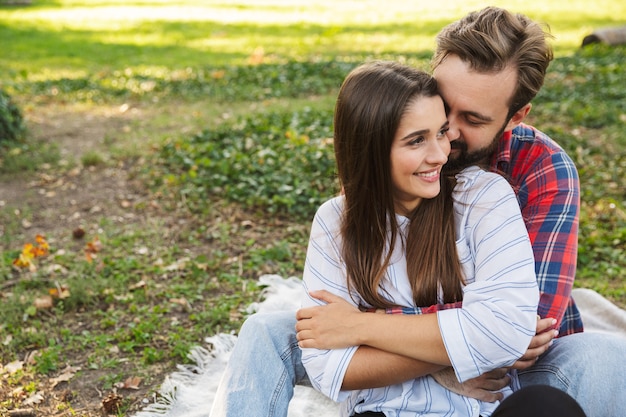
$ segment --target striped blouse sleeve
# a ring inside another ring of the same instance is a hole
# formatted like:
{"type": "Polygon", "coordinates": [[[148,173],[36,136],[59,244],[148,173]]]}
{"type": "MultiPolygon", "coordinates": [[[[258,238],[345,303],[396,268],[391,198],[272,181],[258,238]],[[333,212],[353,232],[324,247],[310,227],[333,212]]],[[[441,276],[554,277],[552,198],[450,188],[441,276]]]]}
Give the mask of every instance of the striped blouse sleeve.
{"type": "Polygon", "coordinates": [[[468,253],[462,255],[461,262],[470,266],[474,276],[467,277],[462,308],[438,311],[439,326],[448,355],[460,381],[468,380],[494,368],[510,365],[525,352],[535,331],[537,307],[539,296],[534,268],[533,252],[514,192],[506,180],[495,174],[481,171],[455,191],[457,216],[457,239],[465,239],[468,243],[468,253]]]}
{"type": "MultiPolygon", "coordinates": [[[[347,289],[345,268],[340,256],[340,244],[339,227],[343,198],[339,197],[325,202],[317,212],[312,223],[303,276],[303,284],[302,307],[321,305],[321,301],[312,298],[308,295],[310,291],[324,289],[341,297],[355,305],[356,298],[350,296],[347,289]]],[[[350,393],[346,391],[341,391],[343,380],[349,363],[357,349],[357,346],[351,348],[327,350],[306,348],[302,350],[302,360],[310,380],[314,387],[334,401],[343,401],[350,393]]]]}

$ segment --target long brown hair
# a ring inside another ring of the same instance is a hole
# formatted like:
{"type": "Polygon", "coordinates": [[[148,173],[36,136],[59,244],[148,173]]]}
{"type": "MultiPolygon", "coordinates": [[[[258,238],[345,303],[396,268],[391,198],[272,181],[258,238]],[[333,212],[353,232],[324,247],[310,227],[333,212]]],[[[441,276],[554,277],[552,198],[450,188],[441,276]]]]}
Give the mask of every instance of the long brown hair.
{"type": "MultiPolygon", "coordinates": [[[[356,290],[369,305],[379,309],[394,306],[385,296],[380,286],[397,240],[403,238],[398,235],[398,222],[395,214],[390,156],[392,142],[402,117],[408,106],[421,97],[438,96],[436,81],[426,73],[394,62],[371,62],[354,69],[346,78],[340,90],[335,108],[334,129],[334,146],[339,179],[345,193],[345,206],[341,227],[343,241],[342,254],[346,264],[349,288],[356,290]]],[[[423,200],[410,217],[410,225],[404,246],[406,250],[407,270],[416,306],[426,306],[438,303],[439,290],[443,292],[445,302],[453,302],[462,300],[463,275],[456,250],[452,198],[453,179],[442,177],[442,192],[434,198],[423,200]]]]}

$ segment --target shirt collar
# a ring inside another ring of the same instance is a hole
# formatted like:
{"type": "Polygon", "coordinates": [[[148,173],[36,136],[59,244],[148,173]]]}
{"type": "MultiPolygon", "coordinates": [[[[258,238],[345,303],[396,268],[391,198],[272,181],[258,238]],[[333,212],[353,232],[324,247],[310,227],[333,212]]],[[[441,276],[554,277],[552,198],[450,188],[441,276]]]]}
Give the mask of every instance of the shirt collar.
{"type": "Polygon", "coordinates": [[[499,166],[503,163],[509,164],[511,160],[511,149],[513,133],[511,129],[508,131],[504,132],[499,142],[498,150],[494,156],[493,165],[495,166],[499,166]]]}

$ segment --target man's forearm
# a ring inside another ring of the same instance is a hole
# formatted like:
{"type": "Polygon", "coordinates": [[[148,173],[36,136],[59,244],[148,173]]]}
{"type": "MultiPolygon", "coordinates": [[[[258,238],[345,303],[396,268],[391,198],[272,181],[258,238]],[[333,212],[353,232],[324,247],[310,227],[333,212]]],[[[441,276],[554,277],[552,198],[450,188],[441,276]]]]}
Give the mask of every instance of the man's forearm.
{"type": "Polygon", "coordinates": [[[342,386],[342,390],[356,390],[380,387],[396,384],[427,375],[445,368],[445,366],[424,362],[403,356],[383,351],[367,346],[360,346],[353,357],[345,374],[342,386]]]}

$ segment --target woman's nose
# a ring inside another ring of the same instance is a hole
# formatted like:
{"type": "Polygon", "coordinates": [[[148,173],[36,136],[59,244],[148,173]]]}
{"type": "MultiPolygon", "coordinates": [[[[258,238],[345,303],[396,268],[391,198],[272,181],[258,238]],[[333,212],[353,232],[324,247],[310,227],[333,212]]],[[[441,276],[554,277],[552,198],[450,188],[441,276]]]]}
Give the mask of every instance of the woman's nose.
{"type": "Polygon", "coordinates": [[[444,164],[447,162],[450,151],[450,145],[449,141],[445,140],[437,140],[432,143],[431,149],[429,153],[430,159],[429,157],[429,162],[435,164],[444,164]]]}

